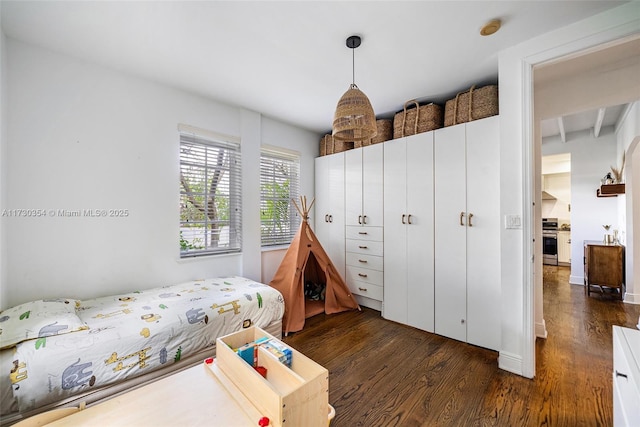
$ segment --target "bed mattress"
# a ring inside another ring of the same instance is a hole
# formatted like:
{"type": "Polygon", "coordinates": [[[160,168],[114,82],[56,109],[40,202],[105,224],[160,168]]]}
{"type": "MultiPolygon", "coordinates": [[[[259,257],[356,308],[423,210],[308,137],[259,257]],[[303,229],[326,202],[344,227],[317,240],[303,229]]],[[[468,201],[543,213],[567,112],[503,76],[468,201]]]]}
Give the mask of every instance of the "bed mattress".
{"type": "Polygon", "coordinates": [[[213,350],[217,337],[254,325],[264,328],[281,321],[284,311],[284,301],[281,294],[269,286],[241,277],[231,277],[194,281],[181,284],[76,302],[76,314],[86,328],[74,332],[26,340],[0,353],[2,414],[17,410],[25,413],[63,401],[73,396],[96,390],[162,369],[171,372],[171,366],[209,349],[213,350]]]}

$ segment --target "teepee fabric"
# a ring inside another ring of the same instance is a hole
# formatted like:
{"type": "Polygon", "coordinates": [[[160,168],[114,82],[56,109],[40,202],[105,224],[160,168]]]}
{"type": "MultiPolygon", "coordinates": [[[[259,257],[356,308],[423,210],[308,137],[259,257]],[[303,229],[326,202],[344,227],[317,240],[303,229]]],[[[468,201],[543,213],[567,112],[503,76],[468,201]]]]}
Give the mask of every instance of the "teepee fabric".
{"type": "Polygon", "coordinates": [[[331,314],[360,308],[345,282],[336,269],[308,223],[308,212],[313,203],[307,208],[305,199],[301,197],[302,209],[295,204],[303,219],[299,231],[293,239],[272,281],[268,284],[276,289],[283,295],[285,302],[285,311],[283,321],[283,331],[285,335],[303,329],[306,317],[305,288],[305,282],[325,283],[324,313],[331,314]]]}

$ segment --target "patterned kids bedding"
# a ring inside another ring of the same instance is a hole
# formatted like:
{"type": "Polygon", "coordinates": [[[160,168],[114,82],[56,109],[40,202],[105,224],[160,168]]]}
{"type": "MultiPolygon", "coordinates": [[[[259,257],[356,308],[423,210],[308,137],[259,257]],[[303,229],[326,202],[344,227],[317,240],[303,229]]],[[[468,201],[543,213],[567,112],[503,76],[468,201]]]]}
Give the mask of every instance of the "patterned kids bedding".
{"type": "MultiPolygon", "coordinates": [[[[192,354],[215,345],[216,338],[253,325],[264,327],[283,318],[284,298],[272,287],[241,277],[209,279],[118,295],[87,300],[62,299],[24,304],[0,313],[0,329],[2,388],[0,392],[4,403],[6,398],[16,401],[19,412],[25,412],[94,388],[98,388],[150,372],[192,354]]],[[[2,412],[5,413],[7,405],[3,404],[2,412]]]]}

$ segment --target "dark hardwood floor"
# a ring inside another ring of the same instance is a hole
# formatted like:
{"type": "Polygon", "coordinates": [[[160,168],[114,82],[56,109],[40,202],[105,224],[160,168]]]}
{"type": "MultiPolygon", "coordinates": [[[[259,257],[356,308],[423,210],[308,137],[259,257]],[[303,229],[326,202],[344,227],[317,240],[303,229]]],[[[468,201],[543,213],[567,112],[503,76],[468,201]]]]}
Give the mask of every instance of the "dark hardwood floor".
{"type": "Polygon", "coordinates": [[[385,320],[377,311],[366,309],[331,315],[320,314],[308,319],[304,329],[283,339],[287,343],[329,369],[329,401],[337,411],[331,427],[372,426],[607,426],[613,425],[612,382],[612,324],[635,328],[640,314],[640,306],[625,304],[608,295],[594,294],[587,298],[582,286],[568,285],[569,267],[544,267],[544,311],[549,338],[536,340],[536,377],[532,381],[497,368],[498,353],[435,335],[385,320]]]}

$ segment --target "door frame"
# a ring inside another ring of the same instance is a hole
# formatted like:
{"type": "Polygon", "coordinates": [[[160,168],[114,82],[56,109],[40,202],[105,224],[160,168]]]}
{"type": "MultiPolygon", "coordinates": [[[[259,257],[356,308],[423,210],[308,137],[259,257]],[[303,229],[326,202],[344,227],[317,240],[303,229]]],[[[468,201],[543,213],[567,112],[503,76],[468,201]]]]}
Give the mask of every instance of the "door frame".
{"type": "Polygon", "coordinates": [[[541,43],[537,52],[521,58],[522,84],[522,130],[523,140],[522,144],[523,196],[523,260],[523,334],[522,375],[532,379],[535,375],[535,342],[536,338],[535,327],[535,259],[543,255],[536,253],[533,243],[537,224],[541,221],[540,215],[535,212],[533,203],[541,204],[541,196],[535,192],[535,179],[541,173],[539,163],[535,157],[539,151],[536,146],[537,142],[534,137],[534,130],[537,125],[534,121],[534,92],[533,69],[536,65],[562,61],[571,57],[614,46],[637,36],[640,19],[627,17],[624,22],[603,20],[599,21],[597,16],[590,19],[591,31],[587,34],[580,34],[578,30],[569,35],[565,43],[559,44],[554,47],[545,46],[541,43]]]}

